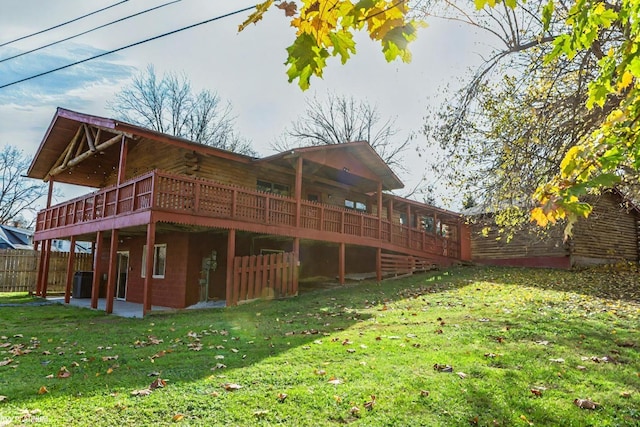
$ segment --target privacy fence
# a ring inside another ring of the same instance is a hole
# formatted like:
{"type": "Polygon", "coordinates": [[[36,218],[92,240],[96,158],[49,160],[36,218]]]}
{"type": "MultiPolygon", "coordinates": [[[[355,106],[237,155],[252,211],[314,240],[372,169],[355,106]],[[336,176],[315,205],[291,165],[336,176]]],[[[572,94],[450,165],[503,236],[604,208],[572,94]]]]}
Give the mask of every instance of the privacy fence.
{"type": "MultiPolygon", "coordinates": [[[[35,292],[36,288],[37,273],[40,256],[40,252],[32,250],[0,250],[0,292],[35,292]]],[[[67,268],[69,252],[51,252],[48,281],[48,293],[64,292],[66,282],[67,268]]],[[[74,271],[92,271],[92,254],[76,253],[74,263],[74,271]]]]}

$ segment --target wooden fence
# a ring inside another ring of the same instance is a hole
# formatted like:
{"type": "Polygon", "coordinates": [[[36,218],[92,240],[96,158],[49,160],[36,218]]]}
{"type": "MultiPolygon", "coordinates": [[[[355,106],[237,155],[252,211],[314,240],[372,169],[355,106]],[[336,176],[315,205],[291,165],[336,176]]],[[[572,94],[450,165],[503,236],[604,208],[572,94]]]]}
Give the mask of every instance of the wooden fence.
{"type": "Polygon", "coordinates": [[[394,274],[411,274],[417,271],[425,271],[433,269],[436,264],[432,261],[411,256],[401,255],[396,255],[384,253],[381,256],[381,266],[383,275],[394,274]]]}
{"type": "MultiPolygon", "coordinates": [[[[26,250],[0,250],[0,292],[35,292],[36,288],[37,274],[40,255],[40,251],[26,250]]],[[[50,293],[64,292],[66,282],[67,266],[69,252],[51,252],[47,292],[50,293]]],[[[79,253],[75,253],[74,271],[89,271],[93,270],[91,254],[79,253]]]]}
{"type": "Polygon", "coordinates": [[[258,298],[281,297],[297,295],[297,260],[294,253],[279,253],[266,255],[234,257],[233,282],[232,295],[227,297],[228,304],[235,305],[239,302],[258,298]]]}

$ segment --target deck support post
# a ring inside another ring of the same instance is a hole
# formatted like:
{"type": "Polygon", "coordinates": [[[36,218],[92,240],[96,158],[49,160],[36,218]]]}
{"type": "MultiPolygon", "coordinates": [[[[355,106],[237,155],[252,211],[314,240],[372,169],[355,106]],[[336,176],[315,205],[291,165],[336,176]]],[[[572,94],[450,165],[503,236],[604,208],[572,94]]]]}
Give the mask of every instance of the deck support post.
{"type": "Polygon", "coordinates": [[[48,190],[47,197],[46,209],[50,208],[51,206],[53,192],[53,188],[54,180],[53,178],[49,180],[48,190]]]}
{"type": "Polygon", "coordinates": [[[70,303],[71,291],[72,284],[74,272],[75,254],[76,237],[74,234],[70,239],[70,248],[67,265],[67,270],[64,301],[66,305],[70,303]]]}
{"type": "Polygon", "coordinates": [[[339,243],[339,256],[338,271],[339,281],[340,285],[344,285],[345,281],[345,255],[346,249],[345,244],[346,243],[343,242],[339,243]]]}
{"type": "Polygon", "coordinates": [[[387,208],[387,216],[390,227],[389,230],[389,236],[388,238],[389,242],[393,242],[393,199],[389,197],[387,208]]]}
{"type": "Polygon", "coordinates": [[[46,298],[47,292],[50,261],[51,246],[52,242],[51,239],[47,239],[44,245],[44,253],[43,270],[41,279],[40,290],[40,295],[42,298],[46,298]]]}
{"type": "Polygon", "coordinates": [[[97,309],[98,305],[99,294],[100,280],[100,272],[99,270],[100,266],[101,256],[103,241],[103,231],[98,231],[96,234],[96,239],[95,250],[93,254],[93,274],[92,283],[91,304],[91,308],[97,309]]]}
{"type": "Polygon", "coordinates": [[[379,284],[382,280],[382,248],[378,247],[377,249],[376,247],[376,279],[379,284]]]}
{"type": "Polygon", "coordinates": [[[40,286],[43,269],[44,254],[43,250],[44,246],[43,242],[35,241],[34,244],[34,249],[37,253],[40,248],[40,255],[38,261],[38,267],[36,280],[35,285],[35,295],[40,296],[40,286]]]}
{"type": "Polygon", "coordinates": [[[293,247],[294,259],[293,272],[292,295],[297,295],[298,293],[299,276],[300,258],[300,238],[296,236],[293,240],[293,247]]]}
{"type": "Polygon", "coordinates": [[[155,244],[156,224],[153,217],[147,226],[146,247],[146,258],[144,286],[143,303],[143,317],[152,309],[152,293],[153,269],[155,249],[155,244]]]}
{"type": "Polygon", "coordinates": [[[377,203],[378,225],[378,229],[377,236],[378,240],[380,240],[382,236],[382,211],[383,207],[382,194],[382,182],[378,182],[377,191],[377,203]]]}
{"type": "Polygon", "coordinates": [[[111,229],[111,235],[109,259],[108,276],[106,296],[106,304],[105,311],[109,314],[113,312],[113,306],[115,294],[116,266],[118,243],[118,229],[111,229]]]}
{"type": "Polygon", "coordinates": [[[235,246],[236,229],[230,229],[228,233],[226,267],[226,305],[229,306],[237,304],[234,295],[238,293],[234,291],[234,272],[233,270],[235,254],[235,246]]]}
{"type": "Polygon", "coordinates": [[[300,227],[301,208],[302,186],[302,180],[303,158],[298,156],[296,165],[295,188],[296,211],[295,216],[295,226],[300,227]]]}
{"type": "Polygon", "coordinates": [[[128,150],[128,141],[124,135],[122,135],[119,163],[118,170],[117,183],[118,187],[124,182],[126,175],[126,166],[128,150]]]}

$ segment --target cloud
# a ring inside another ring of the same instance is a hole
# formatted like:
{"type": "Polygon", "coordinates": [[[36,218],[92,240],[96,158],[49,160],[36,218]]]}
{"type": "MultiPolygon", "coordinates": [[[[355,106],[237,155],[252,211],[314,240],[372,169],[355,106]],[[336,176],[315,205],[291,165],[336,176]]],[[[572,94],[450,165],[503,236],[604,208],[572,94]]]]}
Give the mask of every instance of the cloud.
{"type": "MultiPolygon", "coordinates": [[[[135,70],[132,66],[124,64],[120,56],[114,54],[93,60],[4,88],[0,90],[0,103],[19,105],[23,108],[40,105],[44,103],[54,103],[75,104],[87,97],[87,89],[96,85],[114,85],[130,77],[135,70]]],[[[80,60],[98,55],[106,51],[79,44],[72,44],[64,48],[55,47],[23,56],[0,63],[0,85],[6,84],[63,66],[80,60]]],[[[21,52],[15,49],[8,49],[5,58],[21,52]]]]}

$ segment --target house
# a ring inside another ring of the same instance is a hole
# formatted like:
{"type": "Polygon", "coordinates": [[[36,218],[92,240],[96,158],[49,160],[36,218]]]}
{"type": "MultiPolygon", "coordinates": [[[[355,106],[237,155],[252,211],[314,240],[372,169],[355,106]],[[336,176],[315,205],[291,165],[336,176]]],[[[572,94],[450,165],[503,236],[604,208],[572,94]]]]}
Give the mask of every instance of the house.
{"type": "Polygon", "coordinates": [[[565,240],[563,225],[551,227],[543,232],[534,224],[529,224],[508,238],[495,223],[495,215],[491,213],[478,214],[478,210],[467,212],[471,225],[471,245],[472,261],[480,264],[495,265],[559,268],[567,269],[592,265],[614,263],[623,261],[636,262],[640,261],[638,230],[640,215],[640,210],[630,202],[617,190],[609,190],[598,196],[592,196],[585,200],[593,206],[593,210],[587,219],[581,219],[573,227],[571,236],[565,240]]]}
{"type": "MultiPolygon", "coordinates": [[[[403,184],[367,142],[352,142],[338,145],[295,149],[264,158],[255,158],[203,145],[127,123],[58,108],[26,175],[50,183],[47,207],[38,213],[34,242],[44,248],[39,270],[37,293],[46,295],[49,253],[53,239],[94,242],[94,269],[90,279],[92,307],[96,308],[100,293],[106,295],[106,312],[112,311],[114,297],[143,304],[144,313],[154,305],[180,308],[217,298],[231,305],[264,295],[287,296],[297,295],[299,278],[321,275],[338,278],[341,284],[350,273],[374,272],[378,279],[398,265],[452,264],[469,252],[462,245],[464,231],[459,214],[387,194],[391,190],[402,188],[403,184]],[[95,188],[92,193],[52,206],[50,197],[57,182],[95,188]]],[[[74,272],[68,268],[65,299],[68,303],[74,272]]]]}
{"type": "Polygon", "coordinates": [[[8,226],[10,225],[0,224],[0,249],[33,249],[33,237],[34,231],[18,227],[8,226]]]}

